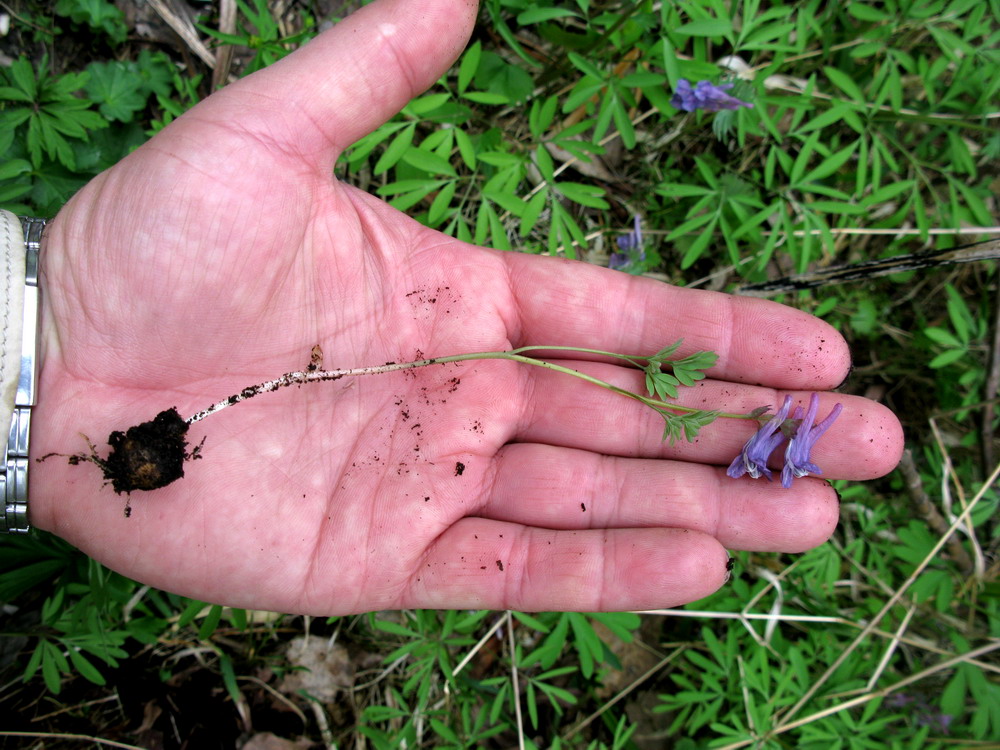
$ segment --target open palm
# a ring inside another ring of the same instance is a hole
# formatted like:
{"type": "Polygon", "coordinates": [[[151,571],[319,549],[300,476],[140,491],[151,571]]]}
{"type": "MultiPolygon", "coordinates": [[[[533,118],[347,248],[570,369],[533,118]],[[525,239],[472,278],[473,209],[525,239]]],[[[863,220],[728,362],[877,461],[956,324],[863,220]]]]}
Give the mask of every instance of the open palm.
{"type": "MultiPolygon", "coordinates": [[[[327,367],[351,367],[531,344],[580,346],[649,354],[683,336],[686,350],[713,349],[721,355],[711,379],[684,396],[691,404],[740,412],[779,401],[779,390],[799,397],[838,385],[850,365],[844,341],[824,323],[774,303],[678,289],[581,264],[474,248],[435,232],[331,176],[337,155],[435,80],[460,51],[474,20],[476,4],[465,0],[385,0],[367,7],[280,63],[216,93],[80,192],[49,226],[43,257],[44,364],[32,440],[33,454],[84,450],[83,433],[96,442],[173,405],[186,416],[243,387],[307,365],[313,345],[322,346],[327,367]]],[[[562,375],[506,362],[480,361],[290,388],[245,402],[191,427],[190,440],[205,438],[204,460],[188,462],[183,481],[133,498],[131,518],[95,468],[48,461],[32,468],[32,519],[128,576],[180,593],[237,606],[326,614],[412,606],[541,609],[621,609],[673,605],[711,593],[726,577],[727,547],[799,551],[824,541],[838,520],[836,496],[822,479],[799,479],[795,488],[726,479],[723,469],[753,429],[744,423],[716,423],[694,444],[662,445],[659,416],[632,402],[562,375]]],[[[876,477],[894,466],[903,441],[895,418],[876,404],[848,396],[825,396],[823,414],[838,399],[846,410],[814,455],[830,478],[876,477]]],[[[570,364],[637,391],[639,373],[599,361],[570,364]]]]}

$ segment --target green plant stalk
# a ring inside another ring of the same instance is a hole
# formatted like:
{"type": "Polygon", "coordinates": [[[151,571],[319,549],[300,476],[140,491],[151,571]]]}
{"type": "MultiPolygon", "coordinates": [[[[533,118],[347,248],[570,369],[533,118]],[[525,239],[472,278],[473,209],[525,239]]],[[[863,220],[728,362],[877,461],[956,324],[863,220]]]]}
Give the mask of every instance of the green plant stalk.
{"type": "MultiPolygon", "coordinates": [[[[538,367],[569,375],[646,405],[662,413],[667,410],[679,415],[704,413],[704,410],[661,401],[619,387],[576,370],[547,361],[523,355],[530,351],[558,351],[597,355],[624,360],[637,367],[639,361],[650,361],[650,357],[629,355],[580,347],[531,345],[504,351],[488,351],[428,358],[413,361],[347,369],[327,370],[316,368],[286,373],[279,377],[249,387],[192,415],[185,422],[192,424],[224,409],[258,395],[292,385],[336,380],[346,377],[382,374],[434,365],[480,360],[507,360],[538,367]]],[[[735,419],[754,419],[751,415],[720,412],[716,416],[735,419]]]]}

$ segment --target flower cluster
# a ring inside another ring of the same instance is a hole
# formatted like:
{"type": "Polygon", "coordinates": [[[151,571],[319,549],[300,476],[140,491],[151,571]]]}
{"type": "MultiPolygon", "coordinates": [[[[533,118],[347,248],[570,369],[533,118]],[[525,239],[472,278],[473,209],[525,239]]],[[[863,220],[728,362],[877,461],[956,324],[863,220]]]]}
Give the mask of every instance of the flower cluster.
{"type": "Polygon", "coordinates": [[[618,252],[612,253],[609,260],[608,267],[617,270],[627,270],[635,261],[641,261],[645,259],[644,242],[641,230],[641,220],[637,214],[634,218],[634,226],[633,231],[617,237],[618,252]]]}
{"type": "Polygon", "coordinates": [[[717,112],[721,110],[735,110],[741,107],[753,108],[753,104],[736,98],[726,93],[735,84],[727,83],[715,85],[706,80],[699,81],[693,88],[687,79],[679,79],[674,95],[670,101],[670,106],[683,111],[690,112],[701,109],[707,112],[717,112]]]}
{"type": "Polygon", "coordinates": [[[822,421],[816,423],[819,401],[819,396],[813,392],[807,411],[797,406],[789,419],[793,397],[787,396],[780,410],[749,439],[738,456],[734,459],[727,471],[729,477],[738,478],[746,474],[755,479],[764,476],[770,481],[773,475],[767,465],[771,453],[788,437],[784,465],[781,473],[781,483],[784,488],[790,488],[794,478],[811,474],[822,474],[821,469],[810,460],[811,450],[817,441],[837,418],[842,410],[842,406],[839,402],[822,421]]]}

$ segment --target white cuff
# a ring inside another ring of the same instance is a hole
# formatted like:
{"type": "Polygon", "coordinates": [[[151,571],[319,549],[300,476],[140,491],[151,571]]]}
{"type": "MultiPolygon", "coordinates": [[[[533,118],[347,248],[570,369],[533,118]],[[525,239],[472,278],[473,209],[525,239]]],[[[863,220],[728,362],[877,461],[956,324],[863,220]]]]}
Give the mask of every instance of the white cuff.
{"type": "Polygon", "coordinates": [[[8,211],[0,209],[0,283],[3,287],[3,293],[0,297],[0,381],[2,385],[0,404],[0,427],[7,436],[12,419],[21,367],[23,313],[25,282],[26,278],[24,234],[19,219],[8,211]]]}

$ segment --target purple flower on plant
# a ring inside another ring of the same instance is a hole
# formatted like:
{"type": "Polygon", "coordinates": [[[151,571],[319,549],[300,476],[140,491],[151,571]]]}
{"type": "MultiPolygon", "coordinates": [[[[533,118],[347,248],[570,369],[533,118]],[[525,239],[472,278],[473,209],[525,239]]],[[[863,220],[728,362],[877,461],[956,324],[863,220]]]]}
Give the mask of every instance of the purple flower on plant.
{"type": "Polygon", "coordinates": [[[900,708],[909,707],[910,713],[916,726],[921,727],[926,726],[942,734],[948,734],[954,717],[944,713],[931,706],[926,698],[920,695],[915,696],[905,693],[895,693],[886,700],[886,705],[892,708],[900,708]]]}
{"type": "Polygon", "coordinates": [[[837,418],[842,410],[842,404],[836,404],[826,418],[814,426],[819,404],[819,396],[814,392],[811,397],[809,406],[803,419],[801,407],[797,407],[793,416],[794,420],[802,420],[789,442],[785,452],[785,464],[781,475],[782,487],[790,488],[794,477],[804,477],[807,473],[822,474],[821,468],[810,461],[810,454],[813,446],[837,418]]]}
{"type": "Polygon", "coordinates": [[[789,441],[785,451],[785,464],[780,476],[783,488],[790,488],[794,478],[804,476],[809,473],[822,474],[821,468],[810,460],[811,451],[816,442],[834,422],[842,410],[842,405],[838,403],[821,422],[814,424],[819,406],[819,397],[815,393],[811,395],[809,407],[804,414],[802,407],[797,407],[789,419],[792,402],[792,396],[786,396],[783,405],[776,415],[766,422],[747,442],[727,470],[727,475],[736,479],[748,473],[754,479],[764,476],[770,481],[773,475],[767,465],[770,455],[787,437],[789,441]]]}
{"type": "Polygon", "coordinates": [[[746,442],[741,452],[733,461],[727,471],[727,475],[733,478],[738,478],[748,473],[754,480],[764,474],[769,481],[773,477],[767,465],[768,458],[777,446],[785,439],[780,429],[787,416],[792,404],[792,396],[787,396],[781,409],[746,442]]]}
{"type": "Polygon", "coordinates": [[[608,267],[615,270],[624,270],[633,262],[637,260],[643,260],[645,256],[640,218],[637,214],[634,218],[634,226],[633,231],[617,237],[616,241],[619,248],[618,252],[612,253],[609,260],[608,267]]]}
{"type": "Polygon", "coordinates": [[[701,109],[707,112],[717,112],[721,110],[735,110],[741,107],[753,108],[753,104],[738,99],[726,93],[735,84],[727,83],[715,85],[706,80],[699,81],[693,88],[687,79],[680,79],[677,84],[675,92],[670,101],[670,105],[679,110],[690,112],[701,109]]]}

